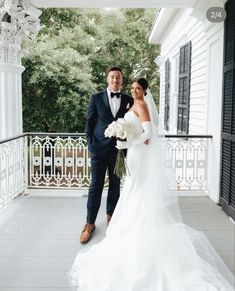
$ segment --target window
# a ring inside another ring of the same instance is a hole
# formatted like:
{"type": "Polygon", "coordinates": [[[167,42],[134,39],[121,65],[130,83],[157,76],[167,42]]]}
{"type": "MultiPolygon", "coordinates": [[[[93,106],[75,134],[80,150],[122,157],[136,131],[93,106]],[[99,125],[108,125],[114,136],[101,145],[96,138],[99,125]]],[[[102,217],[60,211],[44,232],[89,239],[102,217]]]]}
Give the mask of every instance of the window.
{"type": "Polygon", "coordinates": [[[180,47],[179,72],[178,89],[178,106],[177,127],[177,132],[183,134],[188,134],[189,128],[189,118],[190,96],[190,89],[191,67],[191,41],[180,47]]]}
{"type": "Polygon", "coordinates": [[[168,58],[165,63],[165,97],[164,114],[164,129],[168,131],[169,129],[169,116],[170,98],[170,63],[168,58]]]}

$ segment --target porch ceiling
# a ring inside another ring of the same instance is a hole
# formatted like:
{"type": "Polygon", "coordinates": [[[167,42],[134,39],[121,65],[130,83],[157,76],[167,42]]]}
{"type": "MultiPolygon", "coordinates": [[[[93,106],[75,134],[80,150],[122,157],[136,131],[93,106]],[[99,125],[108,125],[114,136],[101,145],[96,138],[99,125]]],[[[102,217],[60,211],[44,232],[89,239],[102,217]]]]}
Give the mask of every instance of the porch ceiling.
{"type": "Polygon", "coordinates": [[[193,7],[198,0],[178,0],[180,1],[174,0],[120,0],[116,1],[112,0],[31,0],[32,4],[40,8],[47,8],[51,7],[58,8],[107,8],[105,7],[114,8],[167,8],[171,7],[171,8],[175,7],[180,8],[193,7]]]}

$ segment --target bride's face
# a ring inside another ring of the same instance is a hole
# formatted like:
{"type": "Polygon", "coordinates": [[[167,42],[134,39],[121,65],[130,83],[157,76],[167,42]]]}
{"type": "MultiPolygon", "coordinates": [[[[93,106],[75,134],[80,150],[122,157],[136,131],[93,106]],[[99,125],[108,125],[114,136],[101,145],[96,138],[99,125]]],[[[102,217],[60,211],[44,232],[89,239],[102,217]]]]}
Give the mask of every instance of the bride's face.
{"type": "Polygon", "coordinates": [[[143,89],[140,84],[136,83],[138,82],[133,82],[131,88],[131,94],[134,99],[138,99],[143,100],[144,96],[144,92],[145,93],[143,89]]]}

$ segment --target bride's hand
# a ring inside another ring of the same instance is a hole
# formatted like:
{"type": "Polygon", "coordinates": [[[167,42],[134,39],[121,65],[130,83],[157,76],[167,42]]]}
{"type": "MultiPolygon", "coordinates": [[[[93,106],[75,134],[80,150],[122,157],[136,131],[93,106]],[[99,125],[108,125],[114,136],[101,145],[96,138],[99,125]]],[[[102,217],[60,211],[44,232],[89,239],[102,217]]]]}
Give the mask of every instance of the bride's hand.
{"type": "Polygon", "coordinates": [[[150,143],[150,139],[148,139],[143,143],[147,145],[150,143]]]}
{"type": "Polygon", "coordinates": [[[117,141],[116,148],[120,150],[122,149],[126,149],[130,147],[131,145],[131,143],[127,141],[117,141]]]}

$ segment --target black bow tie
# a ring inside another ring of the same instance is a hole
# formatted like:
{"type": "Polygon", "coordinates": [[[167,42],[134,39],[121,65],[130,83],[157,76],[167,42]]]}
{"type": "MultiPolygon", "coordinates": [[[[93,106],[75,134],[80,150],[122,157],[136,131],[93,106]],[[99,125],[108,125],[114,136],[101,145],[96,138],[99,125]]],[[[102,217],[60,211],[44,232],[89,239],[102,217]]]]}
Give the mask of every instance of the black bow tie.
{"type": "Polygon", "coordinates": [[[120,92],[115,92],[117,93],[111,92],[110,95],[112,99],[115,95],[117,98],[120,98],[121,94],[120,92]]]}

